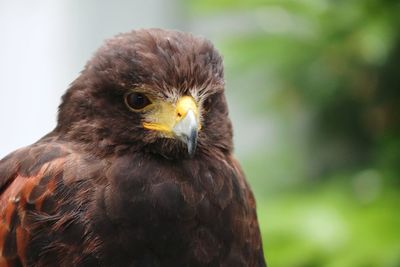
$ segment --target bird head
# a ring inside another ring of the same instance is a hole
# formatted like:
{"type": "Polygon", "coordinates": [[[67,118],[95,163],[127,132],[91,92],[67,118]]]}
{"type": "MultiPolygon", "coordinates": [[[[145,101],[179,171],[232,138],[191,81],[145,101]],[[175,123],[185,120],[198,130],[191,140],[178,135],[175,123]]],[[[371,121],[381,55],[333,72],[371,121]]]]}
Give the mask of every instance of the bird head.
{"type": "Polygon", "coordinates": [[[232,150],[232,132],[224,92],[224,83],[222,59],[210,41],[184,32],[158,29],[144,29],[118,35],[108,40],[104,44],[87,64],[81,74],[72,84],[63,97],[59,112],[57,131],[65,138],[82,143],[89,149],[103,153],[128,150],[151,152],[170,158],[189,156],[193,157],[198,152],[224,152],[232,150]]]}

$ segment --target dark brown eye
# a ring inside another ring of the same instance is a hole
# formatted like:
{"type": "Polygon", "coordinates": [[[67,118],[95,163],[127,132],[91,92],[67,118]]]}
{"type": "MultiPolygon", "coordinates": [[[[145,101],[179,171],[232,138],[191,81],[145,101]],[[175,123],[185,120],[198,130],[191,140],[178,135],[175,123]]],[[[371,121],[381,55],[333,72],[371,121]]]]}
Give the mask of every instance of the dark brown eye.
{"type": "Polygon", "coordinates": [[[216,102],[218,102],[218,97],[219,99],[220,95],[219,93],[216,93],[212,95],[207,97],[204,101],[203,106],[205,110],[210,110],[213,105],[215,105],[216,102]]]}
{"type": "Polygon", "coordinates": [[[212,98],[210,97],[209,97],[204,101],[204,105],[207,109],[211,107],[212,102],[212,98]]]}
{"type": "Polygon", "coordinates": [[[136,110],[140,110],[151,104],[151,101],[142,93],[135,92],[131,92],[126,95],[125,98],[126,105],[130,108],[136,110]]]}

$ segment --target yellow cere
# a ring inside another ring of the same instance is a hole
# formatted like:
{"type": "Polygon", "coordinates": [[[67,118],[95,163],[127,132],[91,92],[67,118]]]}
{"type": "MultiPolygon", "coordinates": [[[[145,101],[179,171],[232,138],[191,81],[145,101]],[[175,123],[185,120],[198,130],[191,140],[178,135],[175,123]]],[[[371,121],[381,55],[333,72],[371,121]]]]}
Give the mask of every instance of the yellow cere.
{"type": "Polygon", "coordinates": [[[177,122],[184,118],[189,110],[193,110],[193,111],[198,119],[198,108],[195,101],[192,97],[188,96],[183,96],[177,101],[176,105],[166,102],[156,102],[153,110],[146,114],[146,118],[143,123],[143,127],[150,130],[160,131],[167,135],[171,135],[174,127],[177,122]]]}
{"type": "Polygon", "coordinates": [[[175,118],[179,121],[181,118],[185,117],[188,111],[189,110],[193,110],[197,118],[198,116],[198,109],[196,104],[193,98],[189,96],[182,96],[178,101],[176,107],[176,113],[177,117],[175,118]]]}

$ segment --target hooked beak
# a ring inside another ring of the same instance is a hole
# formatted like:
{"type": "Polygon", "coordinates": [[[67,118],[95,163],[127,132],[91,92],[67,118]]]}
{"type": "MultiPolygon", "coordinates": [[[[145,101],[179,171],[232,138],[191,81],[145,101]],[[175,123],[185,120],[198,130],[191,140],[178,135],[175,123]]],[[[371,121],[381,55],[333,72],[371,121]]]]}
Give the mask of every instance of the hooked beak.
{"type": "Polygon", "coordinates": [[[161,132],[166,136],[172,138],[177,138],[186,144],[189,156],[193,157],[195,153],[197,144],[198,132],[201,128],[199,120],[199,111],[195,100],[190,96],[182,96],[176,103],[175,105],[163,102],[158,104],[158,108],[156,108],[154,112],[147,115],[147,120],[143,124],[144,128],[161,132]]]}
{"type": "Polygon", "coordinates": [[[187,144],[188,153],[190,157],[193,157],[197,146],[198,128],[199,128],[196,116],[193,110],[192,111],[191,109],[187,111],[185,116],[178,122],[176,124],[173,129],[174,134],[182,141],[187,144]]]}

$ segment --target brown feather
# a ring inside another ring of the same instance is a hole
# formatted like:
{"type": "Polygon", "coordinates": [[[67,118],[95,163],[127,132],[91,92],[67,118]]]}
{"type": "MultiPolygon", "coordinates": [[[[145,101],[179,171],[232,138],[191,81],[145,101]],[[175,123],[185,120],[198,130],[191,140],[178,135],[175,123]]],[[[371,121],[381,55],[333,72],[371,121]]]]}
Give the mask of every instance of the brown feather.
{"type": "Polygon", "coordinates": [[[258,267],[265,266],[254,198],[237,161],[232,156],[232,129],[225,98],[222,59],[209,40],[181,32],[149,28],[119,35],[107,41],[87,64],[82,73],[65,94],[59,111],[58,124],[55,130],[31,146],[18,150],[0,161],[0,266],[136,266],[241,266],[258,267]],[[124,106],[123,95],[134,87],[141,87],[145,92],[161,99],[192,94],[195,89],[202,114],[202,127],[198,139],[198,148],[193,158],[188,157],[185,147],[179,140],[161,137],[157,133],[143,129],[141,122],[142,113],[135,113],[124,106]]]}

